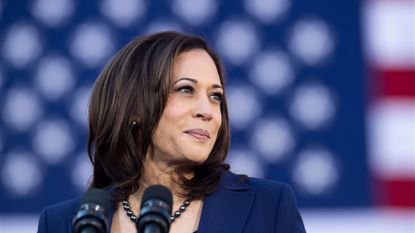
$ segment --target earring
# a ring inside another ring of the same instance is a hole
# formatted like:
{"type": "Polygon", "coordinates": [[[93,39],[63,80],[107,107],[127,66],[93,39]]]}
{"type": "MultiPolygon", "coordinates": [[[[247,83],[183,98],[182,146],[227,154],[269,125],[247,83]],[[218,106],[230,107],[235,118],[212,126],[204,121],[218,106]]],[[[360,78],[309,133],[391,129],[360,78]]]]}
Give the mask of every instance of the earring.
{"type": "Polygon", "coordinates": [[[138,122],[134,120],[132,123],[132,127],[136,127],[138,123],[138,122]]]}

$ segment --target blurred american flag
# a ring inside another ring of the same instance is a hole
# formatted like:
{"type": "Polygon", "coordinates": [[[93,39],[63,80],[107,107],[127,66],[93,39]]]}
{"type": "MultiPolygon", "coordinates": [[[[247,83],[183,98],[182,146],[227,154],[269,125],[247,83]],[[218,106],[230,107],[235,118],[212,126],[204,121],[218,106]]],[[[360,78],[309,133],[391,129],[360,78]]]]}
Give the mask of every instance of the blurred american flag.
{"type": "Polygon", "coordinates": [[[80,195],[84,192],[92,171],[85,151],[87,105],[92,85],[99,71],[110,56],[135,36],[163,30],[175,30],[202,35],[223,58],[227,72],[227,88],[232,130],[232,147],[228,160],[234,172],[283,181],[292,185],[304,214],[305,223],[310,232],[413,232],[415,217],[415,5],[414,0],[353,0],[345,1],[247,0],[235,1],[201,0],[146,1],[142,0],[104,0],[86,1],[64,0],[0,1],[0,233],[26,232],[35,231],[38,213],[44,206],[80,195]]]}

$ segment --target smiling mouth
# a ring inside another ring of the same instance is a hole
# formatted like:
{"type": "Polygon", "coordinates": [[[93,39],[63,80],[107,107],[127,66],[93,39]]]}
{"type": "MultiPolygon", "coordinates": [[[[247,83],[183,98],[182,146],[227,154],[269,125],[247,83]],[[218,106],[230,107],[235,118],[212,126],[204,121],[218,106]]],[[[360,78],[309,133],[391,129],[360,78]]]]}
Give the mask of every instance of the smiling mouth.
{"type": "Polygon", "coordinates": [[[210,138],[209,134],[206,130],[198,129],[193,129],[195,130],[191,130],[185,131],[185,133],[195,138],[196,139],[205,141],[209,139],[210,138]]]}

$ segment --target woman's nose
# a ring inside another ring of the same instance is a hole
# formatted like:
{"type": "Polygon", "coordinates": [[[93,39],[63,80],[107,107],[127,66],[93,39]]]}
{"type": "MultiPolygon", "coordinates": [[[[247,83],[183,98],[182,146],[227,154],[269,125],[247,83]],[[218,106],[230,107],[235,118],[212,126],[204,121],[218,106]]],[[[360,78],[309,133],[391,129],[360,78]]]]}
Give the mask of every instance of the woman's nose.
{"type": "Polygon", "coordinates": [[[193,113],[193,117],[200,118],[203,120],[211,120],[213,116],[212,112],[212,108],[211,104],[212,104],[207,96],[199,96],[195,102],[195,104],[193,113]]]}

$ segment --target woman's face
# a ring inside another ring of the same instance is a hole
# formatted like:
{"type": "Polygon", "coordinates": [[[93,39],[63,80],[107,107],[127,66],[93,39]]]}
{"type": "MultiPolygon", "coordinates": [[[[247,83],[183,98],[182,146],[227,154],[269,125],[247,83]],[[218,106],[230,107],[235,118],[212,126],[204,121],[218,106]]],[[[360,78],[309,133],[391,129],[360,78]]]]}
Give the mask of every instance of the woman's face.
{"type": "Polygon", "coordinates": [[[156,161],[162,160],[170,164],[203,163],[208,157],[215,143],[222,120],[221,111],[220,107],[224,91],[221,85],[219,75],[214,62],[205,50],[199,49],[196,49],[183,53],[178,56],[174,63],[169,97],[166,105],[153,137],[153,154],[156,161]]]}

